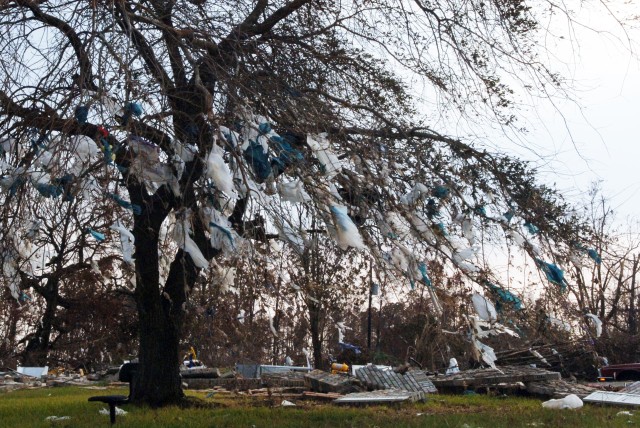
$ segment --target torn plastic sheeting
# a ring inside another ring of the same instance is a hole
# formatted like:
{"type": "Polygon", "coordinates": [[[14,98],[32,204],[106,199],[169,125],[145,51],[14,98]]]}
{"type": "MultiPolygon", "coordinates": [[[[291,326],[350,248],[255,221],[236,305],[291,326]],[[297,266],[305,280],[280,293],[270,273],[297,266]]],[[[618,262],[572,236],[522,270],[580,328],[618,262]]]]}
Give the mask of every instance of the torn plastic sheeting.
{"type": "Polygon", "coordinates": [[[301,180],[296,180],[286,183],[279,183],[277,188],[282,199],[289,202],[298,203],[302,203],[307,202],[311,200],[311,198],[305,190],[303,184],[301,180]]]}
{"type": "Polygon", "coordinates": [[[417,183],[411,190],[400,198],[400,203],[408,206],[413,205],[424,195],[429,193],[428,189],[425,185],[421,183],[417,183]]]}
{"type": "Polygon", "coordinates": [[[491,302],[484,297],[476,293],[474,293],[471,298],[474,307],[480,318],[485,321],[493,321],[497,320],[497,313],[495,308],[491,302]]]}
{"type": "Polygon", "coordinates": [[[473,345],[476,352],[477,356],[494,369],[497,369],[495,365],[495,361],[497,360],[494,350],[490,347],[482,343],[474,337],[473,340],[473,345]]]}
{"type": "Polygon", "coordinates": [[[496,305],[496,309],[499,313],[503,302],[504,303],[512,304],[515,310],[522,310],[522,301],[516,296],[509,291],[490,283],[487,283],[491,290],[498,296],[498,300],[496,305]]]}
{"type": "Polygon", "coordinates": [[[346,350],[350,350],[354,351],[355,354],[358,355],[361,353],[361,348],[355,345],[343,342],[340,342],[338,343],[342,351],[346,350]]]}
{"type": "Polygon", "coordinates": [[[204,256],[197,245],[190,236],[191,230],[189,223],[188,213],[183,220],[177,223],[174,227],[174,239],[180,248],[181,248],[189,255],[196,267],[203,269],[207,269],[209,265],[209,261],[204,256]]]}
{"type": "Polygon", "coordinates": [[[342,167],[341,163],[337,156],[329,150],[330,144],[327,140],[327,133],[316,135],[307,135],[307,145],[311,148],[321,165],[321,170],[323,174],[330,178],[336,175],[336,174],[342,167]]]}
{"type": "Polygon", "coordinates": [[[89,107],[84,105],[80,105],[75,108],[74,115],[75,119],[81,124],[83,124],[87,122],[89,111],[89,107]]]}
{"type": "Polygon", "coordinates": [[[335,220],[336,229],[338,240],[338,244],[341,249],[345,250],[350,247],[361,249],[365,248],[361,235],[356,226],[348,215],[346,206],[338,205],[334,205],[329,208],[335,220]]]}
{"type": "Polygon", "coordinates": [[[110,226],[110,229],[119,232],[120,238],[123,254],[123,260],[130,265],[134,265],[135,261],[133,258],[135,239],[134,235],[118,221],[110,226]]]}
{"type": "Polygon", "coordinates": [[[105,235],[96,231],[91,228],[88,228],[87,231],[97,240],[101,242],[105,240],[105,235]]]}
{"type": "Polygon", "coordinates": [[[262,145],[252,141],[244,152],[244,157],[247,162],[252,168],[257,179],[261,182],[265,180],[271,175],[272,171],[271,165],[262,145]]]}
{"type": "Polygon", "coordinates": [[[588,313],[584,316],[592,320],[595,326],[596,330],[596,338],[600,337],[602,333],[602,322],[599,317],[593,314],[589,313],[588,313]]]}
{"type": "Polygon", "coordinates": [[[114,200],[119,205],[124,208],[129,209],[135,214],[137,215],[141,215],[142,211],[141,207],[138,205],[127,201],[118,196],[118,195],[110,193],[107,193],[107,196],[114,200]]]}
{"type": "Polygon", "coordinates": [[[274,135],[269,138],[273,142],[272,149],[275,153],[276,157],[272,158],[272,167],[276,170],[274,175],[278,175],[286,170],[290,166],[305,159],[302,153],[296,149],[294,149],[285,137],[274,135]]]}
{"type": "Polygon", "coordinates": [[[427,268],[426,264],[424,262],[420,262],[418,265],[418,269],[421,275],[423,283],[428,287],[432,287],[432,283],[428,275],[427,268]]]}
{"type": "Polygon", "coordinates": [[[554,264],[545,262],[540,259],[535,259],[537,265],[542,269],[546,276],[549,281],[556,285],[560,286],[562,291],[565,291],[567,284],[566,280],[564,278],[564,273],[559,267],[554,264]]]}
{"type": "Polygon", "coordinates": [[[222,148],[214,144],[211,151],[207,157],[207,175],[215,184],[218,189],[229,196],[233,195],[234,191],[233,176],[229,167],[224,161],[223,156],[224,152],[222,148]]]}
{"type": "Polygon", "coordinates": [[[588,256],[595,261],[596,264],[601,264],[601,258],[597,251],[594,249],[588,249],[587,252],[588,256]]]}

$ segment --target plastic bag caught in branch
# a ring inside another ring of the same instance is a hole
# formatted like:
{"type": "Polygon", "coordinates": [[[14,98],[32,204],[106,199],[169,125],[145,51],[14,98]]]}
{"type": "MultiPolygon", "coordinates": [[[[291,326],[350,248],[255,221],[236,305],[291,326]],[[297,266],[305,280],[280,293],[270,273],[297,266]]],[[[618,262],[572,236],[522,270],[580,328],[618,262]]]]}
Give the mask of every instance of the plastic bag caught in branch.
{"type": "Polygon", "coordinates": [[[400,198],[400,202],[404,205],[409,206],[413,205],[420,199],[422,195],[429,195],[429,190],[425,185],[421,183],[417,183],[408,193],[404,195],[400,198]]]}
{"type": "Polygon", "coordinates": [[[596,330],[596,338],[600,337],[602,333],[602,322],[599,317],[593,314],[589,313],[588,313],[584,316],[592,320],[595,326],[596,330]]]}
{"type": "Polygon", "coordinates": [[[123,254],[123,260],[130,265],[134,265],[135,261],[133,258],[135,239],[134,235],[118,221],[110,226],[110,229],[119,232],[120,238],[123,254]]]}
{"type": "Polygon", "coordinates": [[[343,251],[350,247],[361,249],[365,248],[362,238],[356,226],[348,215],[346,206],[339,205],[335,205],[330,207],[335,223],[339,248],[340,247],[343,251]]]}
{"type": "Polygon", "coordinates": [[[215,184],[218,189],[231,197],[235,192],[233,181],[233,176],[228,166],[224,161],[223,157],[224,153],[223,149],[216,144],[213,144],[212,150],[207,157],[207,175],[215,184]]]}
{"type": "Polygon", "coordinates": [[[474,307],[480,318],[485,321],[493,321],[497,320],[497,313],[495,308],[493,304],[484,297],[474,292],[471,299],[474,307]]]}
{"type": "Polygon", "coordinates": [[[285,183],[279,183],[277,187],[280,195],[283,200],[296,203],[302,203],[307,202],[311,200],[311,198],[304,188],[301,180],[296,180],[291,182],[285,183]]]}
{"type": "Polygon", "coordinates": [[[197,245],[190,236],[191,232],[190,221],[190,212],[186,210],[184,218],[180,221],[178,221],[174,227],[174,232],[173,237],[179,247],[189,254],[194,264],[201,269],[207,269],[209,265],[209,261],[205,258],[197,245]]]}
{"type": "Polygon", "coordinates": [[[316,135],[307,135],[307,143],[314,153],[321,165],[323,174],[330,178],[336,175],[340,170],[342,166],[340,161],[336,155],[329,150],[330,144],[327,140],[327,133],[316,135]]]}

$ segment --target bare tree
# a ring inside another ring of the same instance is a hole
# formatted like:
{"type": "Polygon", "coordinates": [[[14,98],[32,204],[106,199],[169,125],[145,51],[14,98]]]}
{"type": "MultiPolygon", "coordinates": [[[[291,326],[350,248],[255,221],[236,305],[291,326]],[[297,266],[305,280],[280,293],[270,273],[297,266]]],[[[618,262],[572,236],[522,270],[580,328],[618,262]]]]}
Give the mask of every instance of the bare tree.
{"type": "MultiPolygon", "coordinates": [[[[412,100],[414,93],[389,68],[399,66],[423,78],[437,96],[467,112],[489,113],[504,125],[512,125],[511,92],[502,77],[520,77],[539,94],[562,82],[537,57],[538,24],[528,1],[356,1],[345,5],[306,0],[239,2],[213,2],[176,0],[81,2],[14,0],[0,5],[0,121],[5,157],[2,167],[5,202],[35,205],[42,197],[73,196],[87,211],[100,204],[120,210],[120,222],[112,225],[122,238],[125,262],[135,270],[135,298],[138,314],[140,367],[132,400],[160,406],[183,399],[178,368],[180,345],[188,296],[202,271],[214,257],[219,265],[255,255],[250,243],[265,240],[272,234],[304,252],[308,221],[289,221],[291,203],[304,203],[341,247],[366,249],[381,267],[387,264],[413,280],[428,281],[424,258],[438,258],[482,285],[492,272],[475,253],[473,230],[482,228],[484,237],[503,237],[506,230],[532,256],[556,258],[560,242],[580,241],[585,229],[557,193],[535,181],[535,172],[521,161],[434,131],[429,116],[418,112],[412,100]],[[522,237],[521,223],[535,226],[545,239],[522,237]]],[[[4,269],[9,282],[18,268],[4,269]]],[[[21,226],[5,220],[8,230],[21,226]]]]}

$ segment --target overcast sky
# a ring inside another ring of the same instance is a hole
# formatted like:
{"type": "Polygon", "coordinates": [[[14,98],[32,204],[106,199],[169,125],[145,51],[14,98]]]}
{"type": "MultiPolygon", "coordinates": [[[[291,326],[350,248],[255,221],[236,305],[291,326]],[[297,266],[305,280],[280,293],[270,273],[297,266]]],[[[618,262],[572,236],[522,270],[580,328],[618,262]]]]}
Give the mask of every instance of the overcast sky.
{"type": "MultiPolygon", "coordinates": [[[[554,160],[542,165],[546,181],[556,182],[559,188],[573,198],[585,198],[584,193],[593,181],[601,180],[605,196],[611,198],[611,206],[618,211],[620,221],[629,216],[640,218],[640,63],[637,56],[639,52],[630,50],[639,48],[640,36],[638,29],[629,28],[626,33],[610,18],[584,9],[577,18],[584,24],[603,31],[598,32],[575,25],[573,36],[566,30],[565,45],[549,45],[551,52],[556,53],[556,58],[552,60],[566,77],[572,78],[578,104],[568,101],[557,104],[557,109],[547,105],[536,109],[537,118],[531,118],[530,134],[526,137],[541,155],[554,160]],[[632,37],[633,41],[629,42],[625,37],[632,37]]],[[[619,1],[624,14],[634,13],[632,2],[619,1]]],[[[519,150],[522,155],[535,159],[533,155],[525,150],[519,150]]]]}

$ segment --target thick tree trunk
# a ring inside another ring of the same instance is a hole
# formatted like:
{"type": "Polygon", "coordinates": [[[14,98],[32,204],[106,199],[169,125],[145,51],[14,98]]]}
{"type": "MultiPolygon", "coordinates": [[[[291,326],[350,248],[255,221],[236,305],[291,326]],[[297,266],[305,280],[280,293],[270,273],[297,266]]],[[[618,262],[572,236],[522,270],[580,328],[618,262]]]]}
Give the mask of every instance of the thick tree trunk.
{"type": "Polygon", "coordinates": [[[139,317],[139,334],[140,340],[139,359],[140,365],[134,381],[132,392],[132,401],[146,404],[156,407],[180,402],[184,399],[179,371],[180,361],[180,340],[184,319],[184,309],[183,304],[186,300],[185,284],[193,284],[195,277],[195,270],[190,260],[181,249],[172,263],[164,289],[160,289],[158,245],[157,233],[152,232],[147,226],[134,229],[136,237],[136,299],[139,317]]]}

